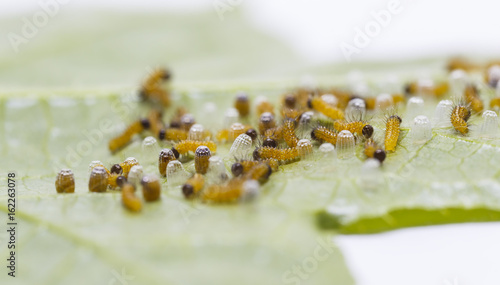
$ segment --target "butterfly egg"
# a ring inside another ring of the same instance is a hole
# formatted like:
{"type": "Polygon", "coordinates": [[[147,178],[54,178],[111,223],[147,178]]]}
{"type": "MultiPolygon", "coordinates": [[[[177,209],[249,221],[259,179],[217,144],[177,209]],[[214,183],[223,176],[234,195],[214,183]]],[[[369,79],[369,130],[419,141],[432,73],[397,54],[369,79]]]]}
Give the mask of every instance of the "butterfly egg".
{"type": "Polygon", "coordinates": [[[200,146],[196,149],[195,154],[195,168],[197,173],[205,174],[207,172],[209,164],[209,160],[211,156],[211,153],[208,147],[204,146],[200,146]]]}
{"type": "Polygon", "coordinates": [[[259,132],[262,134],[266,132],[268,130],[276,127],[276,124],[273,113],[266,112],[261,114],[259,121],[259,132]]]}
{"type": "Polygon", "coordinates": [[[159,154],[158,163],[158,167],[160,175],[164,177],[166,176],[166,168],[169,162],[175,160],[176,160],[176,158],[173,151],[170,149],[162,149],[159,154]]]}
{"type": "Polygon", "coordinates": [[[412,122],[415,117],[419,115],[422,115],[424,111],[424,100],[420,97],[413,97],[408,100],[406,108],[406,117],[409,122],[412,122]]]}
{"type": "Polygon", "coordinates": [[[311,141],[307,139],[302,139],[297,142],[297,146],[296,146],[299,151],[301,157],[307,157],[311,154],[312,154],[313,147],[311,141]]]}
{"type": "Polygon", "coordinates": [[[196,173],[193,177],[189,178],[186,182],[182,187],[181,190],[185,198],[189,199],[195,197],[203,188],[205,183],[205,179],[203,175],[196,173]]]}
{"type": "Polygon", "coordinates": [[[365,117],[366,111],[366,104],[364,100],[359,98],[355,98],[351,100],[350,100],[345,111],[345,116],[348,118],[360,119],[365,117]]]}
{"type": "Polygon", "coordinates": [[[251,151],[252,145],[252,141],[251,137],[246,134],[240,134],[234,141],[230,149],[229,154],[231,157],[246,158],[247,158],[249,154],[251,151]]]}
{"type": "Polygon", "coordinates": [[[336,145],[338,137],[338,134],[334,131],[322,126],[315,128],[311,133],[311,138],[314,140],[322,142],[327,142],[336,145]]]}
{"type": "Polygon", "coordinates": [[[134,185],[127,183],[122,187],[121,195],[122,197],[122,203],[125,208],[133,212],[139,212],[142,208],[142,202],[135,194],[135,189],[134,185]]]}
{"type": "Polygon", "coordinates": [[[487,71],[487,82],[490,86],[494,88],[497,86],[498,86],[498,82],[500,79],[500,66],[498,65],[494,65],[490,67],[489,67],[487,71]]]}
{"type": "Polygon", "coordinates": [[[466,85],[468,84],[469,80],[468,74],[463,70],[461,69],[456,69],[451,72],[450,73],[448,77],[448,84],[449,84],[452,97],[459,98],[464,91],[466,85]]]}
{"type": "Polygon", "coordinates": [[[329,105],[333,107],[336,107],[338,104],[338,99],[332,94],[324,94],[320,97],[322,101],[329,105]]]}
{"type": "Polygon", "coordinates": [[[324,143],[319,146],[319,155],[322,157],[328,157],[335,158],[336,156],[336,152],[335,147],[333,144],[329,143],[324,143]]]}
{"type": "Polygon", "coordinates": [[[56,178],[55,185],[57,193],[74,193],[75,187],[75,183],[74,176],[73,172],[69,169],[62,169],[58,174],[56,178]]]}
{"type": "Polygon", "coordinates": [[[190,129],[195,123],[196,122],[194,116],[191,114],[184,114],[180,119],[180,128],[187,132],[190,130],[190,129]]]}
{"type": "Polygon", "coordinates": [[[482,117],[484,120],[482,125],[481,126],[480,132],[482,137],[490,138],[494,138],[498,136],[498,127],[499,129],[498,121],[498,117],[496,113],[490,110],[487,110],[483,112],[482,117]]]}
{"type": "Polygon", "coordinates": [[[381,93],[383,94],[379,94],[375,99],[375,109],[382,110],[389,108],[389,107],[393,106],[394,102],[393,103],[393,98],[391,95],[386,93],[381,93]]]}
{"type": "Polygon", "coordinates": [[[446,127],[450,126],[450,118],[449,118],[453,105],[452,101],[448,100],[441,100],[437,105],[434,113],[434,117],[433,122],[434,126],[439,128],[446,127]]]}
{"type": "Polygon", "coordinates": [[[88,172],[89,176],[90,174],[94,168],[98,166],[103,167],[104,167],[104,166],[101,161],[95,160],[97,161],[92,161],[89,165],[88,172]]]}
{"type": "Polygon", "coordinates": [[[337,139],[336,145],[337,153],[338,158],[342,159],[346,159],[350,158],[354,156],[354,152],[355,140],[353,135],[350,131],[346,130],[343,130],[338,134],[337,139]]]}
{"type": "Polygon", "coordinates": [[[228,128],[233,124],[238,122],[239,118],[239,113],[237,109],[235,108],[228,108],[225,113],[224,116],[224,128],[228,128]]]}
{"type": "Polygon", "coordinates": [[[314,113],[310,111],[306,111],[308,112],[304,112],[300,117],[299,122],[300,125],[308,125],[312,120],[314,113]]]}
{"type": "Polygon", "coordinates": [[[125,179],[134,186],[139,184],[142,179],[143,175],[143,167],[140,165],[135,165],[133,166],[132,166],[129,172],[128,176],[129,177],[125,179]]]}
{"type": "Polygon", "coordinates": [[[246,180],[242,185],[242,192],[240,198],[239,197],[240,202],[249,202],[254,200],[259,196],[260,190],[260,185],[258,181],[254,180],[246,180]]]}
{"type": "Polygon", "coordinates": [[[291,109],[295,109],[296,107],[297,99],[294,94],[286,94],[284,97],[283,102],[285,107],[291,109]]]}
{"type": "Polygon", "coordinates": [[[291,119],[287,119],[284,123],[282,130],[283,139],[285,140],[286,144],[290,147],[295,147],[299,141],[295,133],[295,127],[296,121],[291,119]]]}
{"type": "Polygon", "coordinates": [[[89,191],[92,192],[105,192],[107,188],[108,184],[108,174],[105,168],[103,167],[98,166],[94,168],[93,169],[90,175],[89,182],[89,191]]]}
{"type": "Polygon", "coordinates": [[[244,125],[240,123],[235,123],[230,126],[228,134],[228,140],[230,141],[234,141],[239,135],[244,134],[246,130],[244,125]]]}
{"type": "Polygon", "coordinates": [[[139,163],[136,158],[132,157],[128,157],[124,162],[120,164],[123,170],[123,177],[124,175],[127,179],[128,177],[128,175],[131,168],[136,165],[139,165],[139,163]]]}
{"type": "Polygon", "coordinates": [[[463,135],[467,134],[469,131],[468,124],[467,122],[471,115],[471,111],[470,110],[467,106],[460,104],[459,104],[454,107],[453,108],[451,113],[450,120],[455,130],[462,134],[463,135]]]}
{"type": "Polygon", "coordinates": [[[391,151],[389,152],[395,151],[396,146],[399,138],[400,130],[400,126],[402,122],[402,120],[399,116],[395,115],[391,115],[387,120],[386,125],[385,139],[384,143],[386,152],[387,151],[391,151]]]}
{"type": "Polygon", "coordinates": [[[259,116],[267,112],[273,114],[274,114],[274,107],[268,100],[265,96],[260,96],[256,98],[256,109],[257,113],[259,116]]]}
{"type": "Polygon", "coordinates": [[[229,176],[228,176],[226,168],[223,159],[217,156],[212,156],[209,160],[209,166],[206,175],[206,179],[208,184],[218,184],[222,183],[227,180],[229,176]]]}
{"type": "Polygon", "coordinates": [[[238,111],[238,112],[241,117],[245,117],[249,115],[250,111],[250,105],[248,95],[244,92],[239,92],[236,97],[235,104],[234,102],[234,106],[238,111]]]}
{"type": "Polygon", "coordinates": [[[342,110],[336,107],[334,107],[323,101],[321,98],[317,97],[312,97],[308,102],[308,107],[311,108],[327,117],[333,120],[340,120],[344,118],[344,114],[342,110]]]}
{"type": "Polygon", "coordinates": [[[143,196],[145,201],[150,202],[158,200],[160,197],[161,190],[161,186],[158,178],[154,175],[148,175],[143,177],[141,181],[143,196]]]}
{"type": "Polygon", "coordinates": [[[200,124],[193,124],[189,130],[187,139],[190,140],[197,140],[201,141],[205,139],[205,131],[204,127],[200,124]]]}
{"type": "Polygon", "coordinates": [[[181,162],[177,160],[174,160],[169,162],[166,169],[166,173],[167,181],[170,186],[178,185],[184,182],[188,175],[183,166],[181,162]]]}
{"type": "Polygon", "coordinates": [[[431,139],[432,137],[432,127],[430,121],[426,116],[420,115],[413,119],[413,124],[411,130],[411,138],[413,142],[413,143],[418,144],[424,143],[431,139]]]}
{"type": "Polygon", "coordinates": [[[151,136],[147,136],[142,142],[142,146],[141,161],[145,164],[150,164],[148,163],[154,164],[156,154],[157,154],[160,148],[158,143],[156,139],[151,136]]]}

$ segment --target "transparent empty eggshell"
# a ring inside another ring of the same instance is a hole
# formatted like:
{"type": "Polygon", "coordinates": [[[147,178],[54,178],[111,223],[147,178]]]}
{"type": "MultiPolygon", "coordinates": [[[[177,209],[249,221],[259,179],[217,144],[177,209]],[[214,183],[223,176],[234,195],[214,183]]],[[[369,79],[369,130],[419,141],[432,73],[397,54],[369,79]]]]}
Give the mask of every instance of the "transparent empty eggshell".
{"type": "Polygon", "coordinates": [[[493,111],[489,110],[483,112],[482,117],[484,120],[481,126],[480,133],[482,137],[489,138],[494,138],[498,136],[498,131],[499,126],[498,123],[498,118],[497,114],[493,111]]]}
{"type": "Polygon", "coordinates": [[[205,139],[204,136],[205,131],[203,125],[199,124],[193,124],[189,130],[188,135],[188,139],[191,140],[201,141],[205,139]]]}
{"type": "Polygon", "coordinates": [[[451,125],[450,118],[450,116],[452,109],[453,104],[452,101],[448,100],[441,100],[436,107],[434,115],[434,126],[439,128],[452,126],[451,125]]]}
{"type": "Polygon", "coordinates": [[[179,185],[183,183],[187,179],[188,175],[188,174],[185,170],[181,162],[177,160],[173,160],[175,161],[170,161],[167,166],[166,171],[167,183],[172,186],[175,185],[179,185]]]}
{"type": "Polygon", "coordinates": [[[251,152],[252,146],[252,141],[251,137],[245,134],[240,134],[235,140],[232,145],[230,149],[229,154],[231,157],[243,158],[247,158],[251,152]]]}
{"type": "Polygon", "coordinates": [[[354,152],[355,140],[353,135],[350,131],[346,130],[342,130],[338,135],[336,144],[337,154],[338,158],[342,159],[346,159],[350,158],[354,156],[354,152]]]}
{"type": "Polygon", "coordinates": [[[143,167],[140,165],[134,165],[130,170],[129,174],[128,175],[128,182],[134,185],[138,186],[141,180],[142,180],[143,174],[143,167]]]}
{"type": "Polygon", "coordinates": [[[417,143],[417,144],[426,142],[432,138],[432,127],[430,121],[426,116],[421,115],[414,118],[413,123],[411,130],[411,136],[413,143],[417,143]]]}

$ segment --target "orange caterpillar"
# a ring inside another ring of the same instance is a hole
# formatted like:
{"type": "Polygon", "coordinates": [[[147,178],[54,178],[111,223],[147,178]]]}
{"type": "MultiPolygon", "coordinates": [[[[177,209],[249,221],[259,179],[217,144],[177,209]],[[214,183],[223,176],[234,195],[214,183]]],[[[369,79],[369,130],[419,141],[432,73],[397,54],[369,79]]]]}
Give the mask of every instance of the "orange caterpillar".
{"type": "Polygon", "coordinates": [[[184,185],[182,187],[182,191],[183,195],[187,198],[192,198],[196,196],[203,189],[205,182],[204,176],[198,173],[195,173],[192,177],[188,179],[184,185]]]}
{"type": "Polygon", "coordinates": [[[164,125],[162,121],[162,114],[160,111],[156,110],[153,110],[148,114],[149,128],[151,131],[155,136],[159,136],[161,130],[164,129],[164,125]]]}
{"type": "Polygon", "coordinates": [[[257,161],[245,160],[237,161],[232,165],[231,170],[234,176],[244,175],[248,173],[252,168],[261,163],[266,163],[270,167],[273,172],[278,170],[279,162],[275,159],[266,159],[264,160],[257,161]]]}
{"type": "Polygon", "coordinates": [[[473,111],[478,113],[483,111],[484,107],[482,101],[480,100],[477,88],[473,85],[467,85],[464,91],[464,95],[465,103],[470,105],[470,107],[473,111]]]}
{"type": "Polygon", "coordinates": [[[189,152],[193,152],[194,153],[199,146],[207,146],[211,152],[215,152],[217,148],[216,144],[212,141],[200,141],[188,140],[184,140],[179,142],[179,143],[175,145],[175,150],[180,154],[185,154],[189,152]]]}
{"type": "Polygon", "coordinates": [[[167,90],[163,89],[161,85],[165,81],[169,80],[171,75],[166,69],[161,69],[161,68],[153,71],[145,81],[142,85],[140,92],[140,97],[146,100],[150,100],[154,102],[160,102],[164,107],[168,107],[171,103],[170,94],[167,90]]]}
{"type": "Polygon", "coordinates": [[[336,145],[337,139],[337,133],[334,131],[327,128],[323,126],[320,126],[316,128],[311,132],[311,138],[318,141],[323,142],[331,143],[332,145],[336,145]]]}
{"type": "Polygon", "coordinates": [[[293,120],[288,119],[283,123],[282,134],[283,138],[288,146],[289,147],[296,147],[299,140],[296,135],[295,132],[295,123],[297,123],[293,120]]]}
{"type": "Polygon", "coordinates": [[[334,122],[334,127],[337,132],[340,132],[344,130],[348,130],[349,131],[353,134],[361,135],[364,127],[369,124],[367,122],[363,121],[354,121],[350,122],[338,120],[334,122]]]}
{"type": "Polygon", "coordinates": [[[134,166],[139,165],[139,163],[135,158],[129,157],[131,158],[127,158],[123,163],[120,163],[120,167],[122,168],[122,175],[126,178],[128,178],[128,173],[129,175],[130,169],[134,166]]]}
{"type": "Polygon", "coordinates": [[[254,150],[253,156],[255,160],[275,159],[278,161],[283,161],[283,162],[295,160],[300,158],[302,154],[310,152],[310,149],[304,150],[299,147],[280,149],[275,148],[271,147],[261,147],[254,150]]]}
{"type": "Polygon", "coordinates": [[[159,135],[159,139],[161,140],[178,141],[182,140],[186,140],[188,136],[188,132],[184,130],[175,128],[166,128],[168,129],[164,129],[160,130],[159,135]]]}
{"type": "Polygon", "coordinates": [[[385,143],[384,141],[386,151],[395,151],[396,146],[399,138],[400,131],[400,127],[402,120],[399,116],[395,115],[391,115],[387,120],[386,124],[385,143]]]}
{"type": "Polygon", "coordinates": [[[215,137],[217,141],[222,142],[231,142],[235,140],[238,136],[247,132],[248,132],[248,130],[252,129],[252,127],[248,125],[244,125],[237,123],[232,125],[229,129],[223,129],[218,132],[215,137]]]}
{"type": "Polygon", "coordinates": [[[467,134],[469,130],[467,121],[468,121],[471,115],[471,111],[468,105],[458,103],[452,110],[450,118],[452,124],[456,131],[460,132],[463,135],[467,134]]]}
{"type": "Polygon", "coordinates": [[[386,154],[384,150],[378,146],[378,145],[374,140],[370,138],[371,139],[367,139],[364,145],[364,153],[367,158],[374,158],[380,161],[381,164],[385,159],[386,155],[386,154]]]}
{"type": "Polygon", "coordinates": [[[133,136],[142,132],[145,128],[149,127],[149,122],[146,120],[139,120],[134,122],[122,133],[122,134],[117,137],[113,138],[108,144],[109,150],[113,153],[122,148],[126,146],[131,140],[133,136]]]}
{"type": "Polygon", "coordinates": [[[330,106],[330,105],[325,102],[319,97],[314,97],[308,102],[308,106],[313,109],[334,120],[339,120],[344,119],[344,114],[342,110],[338,108],[330,106]]]}
{"type": "Polygon", "coordinates": [[[491,99],[490,103],[490,107],[491,109],[500,108],[500,97],[496,97],[492,99],[491,99]]]}
{"type": "Polygon", "coordinates": [[[246,181],[242,178],[233,178],[223,185],[217,185],[215,184],[210,186],[203,191],[200,198],[204,201],[223,203],[227,203],[236,201],[240,198],[243,192],[243,182],[246,181]]]}
{"type": "Polygon", "coordinates": [[[122,202],[125,208],[133,212],[137,212],[141,210],[142,208],[142,202],[135,194],[135,189],[133,185],[132,184],[126,183],[123,187],[121,192],[122,196],[122,202]]]}
{"type": "Polygon", "coordinates": [[[256,109],[258,116],[262,115],[262,114],[267,112],[273,114],[274,116],[274,107],[270,102],[266,101],[261,101],[261,102],[257,104],[256,109]]]}
{"type": "Polygon", "coordinates": [[[433,84],[430,86],[423,86],[418,83],[420,82],[409,82],[405,87],[405,92],[410,95],[420,92],[426,95],[430,95],[438,97],[440,97],[444,95],[448,92],[449,86],[447,82],[437,83],[439,84],[433,84]]]}
{"type": "Polygon", "coordinates": [[[258,163],[249,170],[244,176],[244,178],[249,179],[257,180],[261,184],[265,182],[269,177],[271,175],[272,171],[271,167],[266,163],[258,163]]]}

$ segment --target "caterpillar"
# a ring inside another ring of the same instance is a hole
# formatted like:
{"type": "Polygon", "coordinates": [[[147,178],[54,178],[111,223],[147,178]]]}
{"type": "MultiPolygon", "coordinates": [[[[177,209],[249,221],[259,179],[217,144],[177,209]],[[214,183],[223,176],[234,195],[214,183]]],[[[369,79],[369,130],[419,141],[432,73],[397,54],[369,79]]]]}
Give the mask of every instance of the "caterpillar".
{"type": "Polygon", "coordinates": [[[124,147],[128,144],[129,144],[133,136],[140,133],[145,129],[149,128],[149,120],[145,119],[141,119],[143,120],[138,120],[134,122],[129,126],[127,128],[123,133],[116,137],[111,140],[108,145],[110,151],[113,153],[124,147]]]}
{"type": "Polygon", "coordinates": [[[231,172],[232,172],[234,176],[238,176],[243,175],[247,173],[254,167],[258,164],[262,163],[266,163],[270,167],[273,172],[277,171],[279,164],[278,160],[274,159],[267,159],[258,161],[245,160],[241,160],[234,163],[231,168],[231,172]]]}
{"type": "Polygon", "coordinates": [[[122,204],[123,204],[125,208],[133,212],[137,212],[141,210],[142,208],[142,203],[140,199],[135,195],[135,188],[132,184],[128,183],[125,183],[127,184],[123,185],[121,193],[122,197],[122,204]]]}
{"type": "Polygon", "coordinates": [[[472,111],[476,112],[477,113],[482,112],[484,108],[483,102],[480,100],[477,88],[473,85],[469,84],[470,85],[467,85],[464,91],[464,95],[465,103],[469,105],[472,111]]]}
{"type": "Polygon", "coordinates": [[[234,178],[229,180],[226,184],[220,185],[211,185],[202,192],[201,199],[204,201],[223,203],[233,202],[239,199],[243,192],[243,182],[246,181],[242,178],[234,178]]]}
{"type": "Polygon", "coordinates": [[[344,131],[342,130],[347,130],[351,132],[353,134],[362,135],[363,131],[363,128],[368,125],[368,123],[364,121],[355,121],[349,122],[341,120],[336,120],[338,121],[334,121],[334,127],[337,132],[344,131]]]}
{"type": "Polygon", "coordinates": [[[215,152],[217,148],[216,144],[214,142],[210,141],[199,141],[187,140],[183,140],[176,144],[173,150],[175,155],[176,150],[179,154],[185,154],[189,152],[195,152],[198,147],[200,146],[204,146],[208,147],[211,152],[215,152]]]}
{"type": "Polygon", "coordinates": [[[308,106],[313,109],[334,120],[340,120],[344,119],[344,114],[342,110],[338,108],[330,106],[330,105],[325,102],[319,97],[313,97],[308,102],[308,106]]]}
{"type": "Polygon", "coordinates": [[[471,111],[468,105],[467,105],[460,103],[453,107],[451,114],[450,119],[453,126],[455,130],[459,132],[463,135],[467,134],[469,130],[467,121],[468,121],[471,115],[471,111]]]}
{"type": "Polygon", "coordinates": [[[181,189],[183,194],[186,198],[192,198],[194,197],[203,189],[205,182],[204,176],[198,173],[195,173],[192,177],[188,179],[181,189]]]}
{"type": "Polygon", "coordinates": [[[385,160],[386,156],[386,154],[384,150],[378,146],[378,145],[374,140],[370,138],[365,141],[364,148],[364,153],[367,158],[373,158],[377,159],[381,163],[385,160]]]}
{"type": "Polygon", "coordinates": [[[240,92],[237,96],[235,101],[234,106],[238,111],[240,116],[242,117],[246,117],[249,115],[250,111],[250,105],[248,97],[246,93],[242,92],[240,92]]]}
{"type": "Polygon", "coordinates": [[[395,115],[391,115],[387,120],[386,125],[385,140],[384,142],[386,151],[395,151],[396,146],[399,138],[400,131],[400,127],[402,120],[399,116],[395,115]]]}
{"type": "Polygon", "coordinates": [[[334,131],[323,126],[320,126],[312,130],[311,134],[311,138],[318,141],[331,143],[332,145],[336,145],[338,133],[334,131]]]}
{"type": "Polygon", "coordinates": [[[146,79],[142,85],[140,90],[139,95],[143,100],[149,100],[153,102],[157,102],[161,103],[164,107],[168,107],[171,103],[170,92],[162,88],[162,83],[170,79],[171,75],[169,71],[165,69],[160,68],[154,70],[146,79]]]}
{"type": "Polygon", "coordinates": [[[289,147],[296,147],[299,140],[296,135],[295,132],[295,127],[296,121],[294,120],[288,119],[283,123],[282,134],[283,138],[288,146],[289,147]]]}

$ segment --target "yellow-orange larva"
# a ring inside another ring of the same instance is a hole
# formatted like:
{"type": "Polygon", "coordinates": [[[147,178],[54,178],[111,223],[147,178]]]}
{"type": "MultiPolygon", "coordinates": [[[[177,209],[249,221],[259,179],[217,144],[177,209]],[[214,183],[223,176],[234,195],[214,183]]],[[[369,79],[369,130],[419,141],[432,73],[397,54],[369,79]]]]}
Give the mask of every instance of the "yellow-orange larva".
{"type": "Polygon", "coordinates": [[[337,139],[337,132],[334,131],[327,128],[323,126],[320,126],[316,128],[311,132],[311,138],[318,141],[323,142],[331,143],[332,145],[336,145],[337,139]]]}
{"type": "Polygon", "coordinates": [[[211,156],[211,152],[209,148],[206,146],[200,146],[196,149],[195,154],[195,165],[196,173],[204,174],[207,172],[209,165],[209,160],[211,156]]]}
{"type": "Polygon", "coordinates": [[[260,147],[255,150],[253,154],[254,159],[256,160],[275,159],[279,161],[288,161],[295,160],[300,158],[302,153],[300,149],[296,147],[292,148],[279,149],[271,147],[260,147]]]}
{"type": "Polygon", "coordinates": [[[234,106],[238,111],[240,116],[243,117],[245,117],[249,115],[250,111],[250,103],[248,97],[246,93],[241,92],[241,93],[238,94],[235,101],[234,106]]]}
{"type": "Polygon", "coordinates": [[[134,122],[124,131],[124,132],[110,141],[108,147],[111,152],[115,152],[120,149],[126,146],[131,140],[133,136],[137,134],[142,132],[144,129],[149,127],[149,121],[147,120],[139,120],[134,122]]]}
{"type": "Polygon", "coordinates": [[[500,97],[496,97],[492,99],[491,98],[490,104],[490,108],[493,109],[500,108],[500,97]]]}
{"type": "Polygon", "coordinates": [[[159,172],[164,178],[166,175],[166,168],[169,162],[177,159],[174,153],[171,149],[163,149],[160,151],[159,158],[158,166],[159,170],[159,172]]]}
{"type": "Polygon", "coordinates": [[[180,154],[185,154],[189,152],[195,152],[198,147],[200,146],[204,146],[208,147],[211,152],[215,152],[217,149],[217,147],[215,143],[211,141],[198,141],[188,140],[184,140],[175,145],[175,150],[180,154]]]}
{"type": "Polygon", "coordinates": [[[121,195],[122,193],[122,202],[125,208],[133,212],[137,212],[141,210],[142,208],[142,202],[135,194],[135,188],[132,184],[128,183],[125,183],[122,188],[121,195]]]}
{"type": "Polygon", "coordinates": [[[243,175],[249,172],[252,168],[258,164],[262,163],[266,163],[270,167],[273,172],[278,170],[279,164],[278,160],[274,159],[266,159],[264,160],[257,161],[247,160],[241,160],[234,163],[231,168],[231,172],[232,172],[234,176],[239,176],[243,174],[243,175]]]}
{"type": "Polygon", "coordinates": [[[295,126],[296,122],[294,120],[286,119],[283,125],[282,132],[283,138],[288,146],[289,147],[296,147],[299,140],[296,135],[295,132],[295,126]]]}
{"type": "Polygon", "coordinates": [[[158,102],[163,105],[164,108],[170,105],[170,92],[162,88],[161,84],[165,81],[169,80],[171,76],[170,72],[165,69],[160,68],[153,71],[144,82],[141,87],[140,93],[139,94],[141,98],[145,100],[149,100],[153,102],[158,102]]]}
{"type": "Polygon", "coordinates": [[[188,179],[184,185],[182,187],[182,191],[183,195],[187,198],[192,198],[196,196],[203,189],[205,181],[204,176],[198,173],[195,173],[192,177],[188,179]]]}
{"type": "Polygon", "coordinates": [[[159,136],[160,135],[160,131],[164,129],[164,124],[162,120],[162,112],[161,112],[157,110],[153,110],[149,112],[148,116],[149,128],[151,131],[155,136],[159,136]]]}
{"type": "Polygon", "coordinates": [[[274,115],[274,107],[270,102],[266,101],[261,101],[258,105],[257,103],[256,109],[258,116],[260,116],[265,113],[269,113],[273,115],[274,115]]]}
{"type": "Polygon", "coordinates": [[[93,168],[90,176],[89,183],[89,191],[92,192],[105,192],[108,186],[108,175],[109,177],[107,170],[103,167],[98,166],[93,168]]]}
{"type": "Polygon", "coordinates": [[[399,116],[395,115],[391,115],[387,120],[386,125],[385,140],[384,142],[386,151],[395,151],[396,146],[399,138],[400,131],[400,127],[402,120],[399,116]]]}
{"type": "Polygon", "coordinates": [[[274,115],[268,112],[265,113],[264,113],[260,116],[259,125],[259,131],[262,135],[264,133],[269,129],[271,129],[276,127],[276,123],[274,117],[274,115]]]}
{"type": "Polygon", "coordinates": [[[385,159],[386,155],[386,154],[384,150],[378,146],[378,145],[374,140],[370,138],[365,141],[364,148],[364,153],[367,158],[374,158],[380,161],[381,164],[385,159]]]}
{"type": "Polygon", "coordinates": [[[157,177],[153,175],[148,175],[150,176],[144,176],[141,181],[143,193],[144,200],[148,202],[155,201],[159,199],[160,198],[161,186],[159,181],[157,177]]]}
{"type": "Polygon", "coordinates": [[[74,176],[73,172],[69,169],[62,169],[58,174],[55,183],[56,191],[59,193],[74,193],[75,187],[75,183],[74,176]]]}
{"type": "Polygon", "coordinates": [[[263,183],[264,182],[268,179],[272,172],[272,170],[270,166],[266,163],[261,162],[252,167],[244,176],[245,179],[251,179],[259,181],[259,183],[263,183]]]}
{"type": "Polygon", "coordinates": [[[182,140],[186,140],[188,137],[188,132],[182,129],[172,128],[168,128],[166,129],[161,129],[158,136],[160,140],[178,141],[182,140]]]}
{"type": "Polygon", "coordinates": [[[363,121],[355,121],[349,122],[341,120],[338,120],[334,122],[334,127],[337,132],[344,131],[342,130],[347,130],[351,132],[353,134],[362,135],[363,129],[367,124],[367,122],[363,121]]]}
{"type": "Polygon", "coordinates": [[[313,109],[334,120],[340,120],[344,119],[344,114],[342,110],[338,108],[334,107],[330,105],[324,101],[319,97],[312,97],[308,103],[309,107],[313,109]]]}
{"type": "Polygon", "coordinates": [[[136,165],[139,165],[139,163],[135,158],[131,157],[129,157],[122,163],[120,165],[122,169],[122,175],[126,178],[127,178],[131,168],[136,165]]]}
{"type": "Polygon", "coordinates": [[[239,199],[243,192],[243,185],[244,179],[240,178],[234,178],[229,180],[226,184],[220,185],[215,184],[211,185],[202,192],[201,198],[203,201],[223,203],[233,202],[239,199]]]}
{"type": "Polygon", "coordinates": [[[442,96],[448,92],[449,86],[447,82],[437,83],[432,83],[428,85],[427,84],[423,84],[419,82],[409,82],[405,87],[405,93],[411,95],[419,93],[426,95],[430,95],[438,97],[442,96]]]}
{"type": "Polygon", "coordinates": [[[467,134],[469,130],[467,121],[468,121],[471,115],[471,112],[468,106],[461,104],[457,104],[452,110],[450,118],[452,124],[456,131],[460,132],[463,135],[467,134]]]}
{"type": "Polygon", "coordinates": [[[464,91],[464,95],[465,103],[469,105],[472,111],[476,112],[477,113],[482,112],[484,108],[483,102],[480,100],[477,88],[473,85],[467,85],[464,91]]]}

